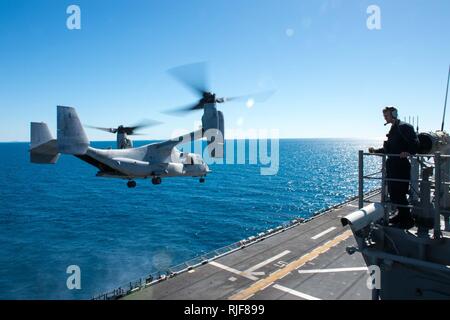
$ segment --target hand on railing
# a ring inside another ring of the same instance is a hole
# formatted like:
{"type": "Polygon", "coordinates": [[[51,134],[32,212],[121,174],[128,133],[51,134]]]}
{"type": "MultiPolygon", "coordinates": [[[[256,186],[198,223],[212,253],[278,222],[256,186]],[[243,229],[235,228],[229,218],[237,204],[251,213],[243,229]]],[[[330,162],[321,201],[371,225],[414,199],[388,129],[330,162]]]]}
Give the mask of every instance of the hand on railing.
{"type": "Polygon", "coordinates": [[[399,156],[401,157],[399,158],[408,158],[411,154],[407,152],[401,152],[399,156]]]}

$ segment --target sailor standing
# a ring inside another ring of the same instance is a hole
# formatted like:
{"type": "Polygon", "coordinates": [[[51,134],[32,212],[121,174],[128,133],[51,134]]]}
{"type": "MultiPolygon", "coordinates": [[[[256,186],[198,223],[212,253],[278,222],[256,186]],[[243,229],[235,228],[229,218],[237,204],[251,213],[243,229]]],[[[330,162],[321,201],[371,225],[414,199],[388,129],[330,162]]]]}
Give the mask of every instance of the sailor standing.
{"type": "MultiPolygon", "coordinates": [[[[387,136],[388,139],[384,142],[383,148],[377,149],[369,148],[369,153],[384,153],[398,156],[388,156],[386,163],[386,174],[387,178],[396,179],[410,180],[411,165],[408,158],[411,155],[415,155],[418,151],[419,145],[419,141],[413,127],[409,124],[398,120],[398,112],[396,108],[391,105],[383,109],[383,114],[386,124],[391,124],[391,128],[387,136]]],[[[407,194],[409,190],[409,182],[389,181],[387,181],[388,192],[392,203],[406,206],[408,205],[407,194]]],[[[404,207],[399,207],[397,216],[389,221],[399,228],[408,229],[414,226],[414,221],[411,215],[411,209],[404,207]]]]}

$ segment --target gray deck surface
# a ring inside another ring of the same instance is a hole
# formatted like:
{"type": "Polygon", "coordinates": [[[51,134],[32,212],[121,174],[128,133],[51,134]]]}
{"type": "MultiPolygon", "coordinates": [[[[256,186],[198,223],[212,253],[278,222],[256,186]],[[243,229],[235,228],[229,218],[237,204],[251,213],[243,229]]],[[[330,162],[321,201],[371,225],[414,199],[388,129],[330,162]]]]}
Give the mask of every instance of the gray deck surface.
{"type": "Polygon", "coordinates": [[[332,299],[371,299],[371,292],[366,286],[367,274],[365,262],[359,252],[349,256],[344,249],[348,246],[356,244],[349,229],[340,225],[340,217],[357,210],[357,199],[336,208],[313,219],[222,257],[189,271],[155,284],[146,287],[122,298],[124,299],[183,300],[226,300],[230,299],[249,300],[332,299]]]}

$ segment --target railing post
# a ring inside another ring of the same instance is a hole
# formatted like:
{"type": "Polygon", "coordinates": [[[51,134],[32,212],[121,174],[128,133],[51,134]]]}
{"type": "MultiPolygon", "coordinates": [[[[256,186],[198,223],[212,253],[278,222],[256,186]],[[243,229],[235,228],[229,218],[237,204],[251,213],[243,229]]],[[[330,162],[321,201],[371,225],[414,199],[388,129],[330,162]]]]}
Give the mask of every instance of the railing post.
{"type": "Polygon", "coordinates": [[[382,157],[382,170],[381,189],[381,202],[382,204],[384,209],[385,225],[389,225],[389,211],[386,204],[386,194],[387,196],[386,187],[387,187],[386,182],[386,156],[385,153],[382,157]]]}
{"type": "Polygon", "coordinates": [[[441,180],[441,157],[440,152],[436,152],[435,155],[434,161],[435,165],[435,192],[434,203],[435,207],[434,226],[434,239],[440,239],[442,236],[442,234],[440,226],[440,205],[442,181],[441,180]]]}
{"type": "Polygon", "coordinates": [[[363,176],[364,172],[363,163],[364,165],[363,158],[363,151],[359,149],[358,158],[358,163],[359,161],[358,168],[358,196],[359,200],[358,205],[359,209],[363,208],[364,203],[363,199],[364,195],[364,183],[363,176]]]}

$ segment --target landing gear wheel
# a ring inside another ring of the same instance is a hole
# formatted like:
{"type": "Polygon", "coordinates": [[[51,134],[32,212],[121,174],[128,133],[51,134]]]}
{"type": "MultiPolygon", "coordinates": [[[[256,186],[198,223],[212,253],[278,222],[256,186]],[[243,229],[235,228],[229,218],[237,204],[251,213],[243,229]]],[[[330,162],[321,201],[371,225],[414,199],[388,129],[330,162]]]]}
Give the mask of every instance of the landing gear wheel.
{"type": "Polygon", "coordinates": [[[127,182],[128,189],[129,188],[135,188],[136,186],[137,185],[135,181],[131,180],[127,182]]]}
{"type": "Polygon", "coordinates": [[[152,184],[157,185],[161,184],[162,181],[160,177],[155,177],[153,178],[152,179],[152,184]]]}
{"type": "Polygon", "coordinates": [[[205,177],[204,179],[203,177],[199,179],[200,184],[201,183],[204,183],[205,181],[205,177]]]}

